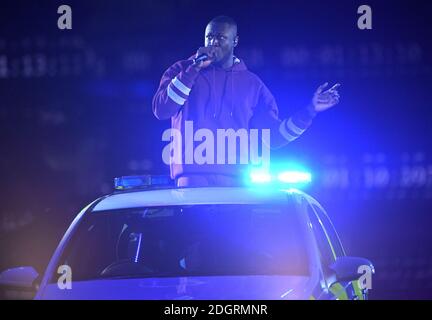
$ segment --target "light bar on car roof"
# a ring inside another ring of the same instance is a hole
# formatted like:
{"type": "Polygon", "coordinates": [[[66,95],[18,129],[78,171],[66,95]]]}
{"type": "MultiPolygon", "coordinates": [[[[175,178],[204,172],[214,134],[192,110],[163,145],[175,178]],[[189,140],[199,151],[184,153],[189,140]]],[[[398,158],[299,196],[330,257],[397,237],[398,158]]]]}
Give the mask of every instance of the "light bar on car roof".
{"type": "Polygon", "coordinates": [[[168,186],[172,185],[172,181],[169,176],[159,175],[141,175],[139,176],[128,176],[116,177],[114,180],[114,184],[115,190],[125,190],[139,188],[146,188],[155,187],[168,186]]]}
{"type": "Polygon", "coordinates": [[[272,185],[276,186],[291,185],[305,185],[310,184],[312,180],[312,176],[310,172],[304,171],[286,171],[274,172],[262,170],[253,170],[249,172],[248,184],[255,185],[266,185],[270,186],[272,185]]]}
{"type": "Polygon", "coordinates": [[[279,173],[277,177],[280,182],[285,183],[294,183],[292,184],[301,183],[310,183],[312,179],[311,178],[311,173],[307,172],[297,171],[286,171],[279,173]]]}

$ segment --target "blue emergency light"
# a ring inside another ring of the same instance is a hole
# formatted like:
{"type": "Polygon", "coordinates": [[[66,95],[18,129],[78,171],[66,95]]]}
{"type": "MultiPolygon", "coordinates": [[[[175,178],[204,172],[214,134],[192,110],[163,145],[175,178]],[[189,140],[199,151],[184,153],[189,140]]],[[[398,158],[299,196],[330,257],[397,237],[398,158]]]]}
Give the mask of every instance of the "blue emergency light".
{"type": "Polygon", "coordinates": [[[174,183],[169,176],[159,175],[142,175],[138,176],[128,176],[116,177],[114,180],[114,184],[115,190],[124,190],[140,188],[160,187],[165,186],[170,186],[174,183]]]}
{"type": "Polygon", "coordinates": [[[310,183],[312,180],[311,175],[312,174],[308,172],[296,171],[286,171],[278,174],[277,178],[280,182],[285,183],[291,184],[306,183],[310,183]]]}
{"type": "Polygon", "coordinates": [[[290,171],[271,172],[267,170],[261,170],[250,170],[248,178],[248,184],[253,185],[273,186],[296,185],[305,185],[310,184],[312,180],[312,176],[310,172],[304,171],[300,171],[296,170],[290,171]]]}
{"type": "Polygon", "coordinates": [[[257,171],[252,171],[250,174],[250,179],[252,183],[267,183],[271,182],[272,178],[272,177],[269,173],[265,172],[257,171]]]}

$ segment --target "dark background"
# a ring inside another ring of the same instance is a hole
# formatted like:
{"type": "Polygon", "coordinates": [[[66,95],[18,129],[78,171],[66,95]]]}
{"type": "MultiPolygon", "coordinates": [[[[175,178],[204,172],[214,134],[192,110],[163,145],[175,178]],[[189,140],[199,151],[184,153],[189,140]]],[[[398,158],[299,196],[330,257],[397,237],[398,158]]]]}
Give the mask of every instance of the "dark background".
{"type": "Polygon", "coordinates": [[[376,267],[371,298],[396,299],[432,298],[432,238],[431,225],[432,185],[431,100],[432,84],[431,1],[347,1],[343,0],[273,1],[155,1],[2,1],[0,5],[0,177],[1,181],[0,232],[0,269],[23,265],[32,265],[42,272],[62,235],[79,210],[98,196],[110,193],[114,176],[150,173],[168,173],[168,168],[161,163],[162,131],[170,126],[169,121],[158,121],[151,112],[151,100],[163,71],[176,61],[191,56],[203,42],[205,25],[214,16],[224,14],[233,16],[239,24],[240,43],[236,53],[268,86],[278,101],[281,119],[307,104],[317,86],[326,81],[341,83],[341,102],[337,107],[319,115],[311,128],[299,140],[272,154],[272,161],[282,164],[293,161],[304,165],[312,171],[314,183],[309,192],[327,208],[349,254],[370,258],[376,267]],[[357,8],[364,3],[370,5],[373,13],[373,30],[357,29],[357,8]],[[65,3],[72,7],[73,30],[57,29],[57,7],[65,3]]]}

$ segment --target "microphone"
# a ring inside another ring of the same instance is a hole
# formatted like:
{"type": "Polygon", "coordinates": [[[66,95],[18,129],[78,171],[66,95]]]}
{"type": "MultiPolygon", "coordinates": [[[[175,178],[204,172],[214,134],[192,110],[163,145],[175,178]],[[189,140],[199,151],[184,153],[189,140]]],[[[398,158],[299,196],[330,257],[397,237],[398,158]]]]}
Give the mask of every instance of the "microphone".
{"type": "Polygon", "coordinates": [[[208,54],[204,53],[202,54],[197,57],[193,59],[194,64],[198,64],[205,61],[209,59],[209,58],[208,54]]]}

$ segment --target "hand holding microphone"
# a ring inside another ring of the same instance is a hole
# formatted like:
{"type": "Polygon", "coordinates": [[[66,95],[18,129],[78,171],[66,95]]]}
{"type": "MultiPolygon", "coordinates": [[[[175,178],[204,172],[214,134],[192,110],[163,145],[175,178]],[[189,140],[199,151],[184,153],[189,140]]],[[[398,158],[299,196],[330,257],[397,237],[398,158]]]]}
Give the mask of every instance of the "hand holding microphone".
{"type": "Polygon", "coordinates": [[[197,51],[196,55],[193,61],[195,61],[194,62],[193,66],[198,70],[205,68],[207,68],[215,59],[215,47],[213,46],[210,46],[206,47],[200,47],[197,51]]]}

